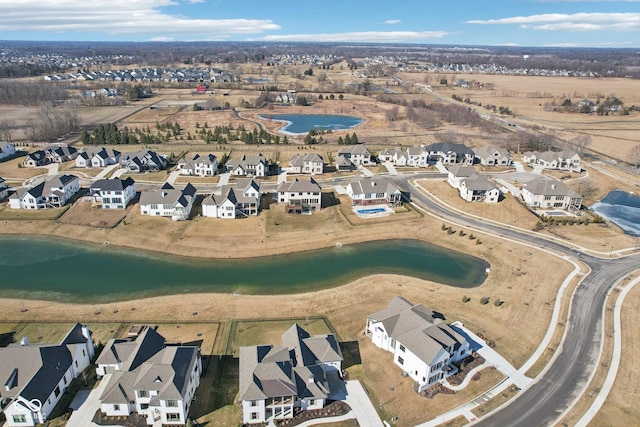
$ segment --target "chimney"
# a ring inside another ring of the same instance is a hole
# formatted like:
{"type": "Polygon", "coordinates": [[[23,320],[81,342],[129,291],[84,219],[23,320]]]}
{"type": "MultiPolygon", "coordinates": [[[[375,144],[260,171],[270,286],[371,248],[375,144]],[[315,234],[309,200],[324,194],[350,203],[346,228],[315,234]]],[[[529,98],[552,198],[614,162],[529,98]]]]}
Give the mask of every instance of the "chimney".
{"type": "Polygon", "coordinates": [[[23,346],[28,346],[29,344],[28,338],[25,336],[24,338],[23,336],[20,342],[20,345],[23,346]]]}
{"type": "Polygon", "coordinates": [[[311,384],[315,383],[314,382],[314,377],[313,375],[309,375],[308,379],[308,383],[311,384]]]}

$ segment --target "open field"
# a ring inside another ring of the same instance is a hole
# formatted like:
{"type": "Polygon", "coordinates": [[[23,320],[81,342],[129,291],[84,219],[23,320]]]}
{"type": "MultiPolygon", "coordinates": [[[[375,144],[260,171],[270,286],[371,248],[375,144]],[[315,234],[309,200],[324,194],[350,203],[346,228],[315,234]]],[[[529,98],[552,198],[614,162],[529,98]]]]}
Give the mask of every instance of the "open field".
{"type": "Polygon", "coordinates": [[[108,209],[94,208],[92,202],[88,202],[78,201],[71,206],[65,213],[58,218],[58,222],[66,224],[86,226],[102,228],[114,228],[118,223],[124,219],[128,212],[132,210],[134,206],[130,205],[125,209],[120,210],[112,209],[108,209]]]}
{"type": "MultiPolygon", "coordinates": [[[[640,104],[640,81],[631,79],[615,78],[588,78],[528,76],[519,76],[443,73],[442,77],[459,78],[484,84],[484,88],[477,88],[473,83],[466,88],[438,85],[439,78],[433,75],[433,92],[450,99],[454,94],[482,104],[509,107],[515,114],[514,122],[525,127],[536,126],[546,133],[551,132],[566,140],[581,135],[590,135],[592,139],[591,149],[620,160],[625,160],[628,156],[629,150],[638,142],[634,132],[637,127],[638,112],[625,116],[614,114],[599,117],[596,113],[587,114],[560,112],[544,106],[553,102],[559,106],[568,98],[575,104],[586,98],[595,101],[599,98],[615,96],[621,99],[626,107],[640,104]]],[[[425,77],[420,74],[403,74],[402,78],[412,81],[419,81],[425,77]]],[[[477,111],[487,114],[487,109],[480,107],[474,107],[477,111]]]]}

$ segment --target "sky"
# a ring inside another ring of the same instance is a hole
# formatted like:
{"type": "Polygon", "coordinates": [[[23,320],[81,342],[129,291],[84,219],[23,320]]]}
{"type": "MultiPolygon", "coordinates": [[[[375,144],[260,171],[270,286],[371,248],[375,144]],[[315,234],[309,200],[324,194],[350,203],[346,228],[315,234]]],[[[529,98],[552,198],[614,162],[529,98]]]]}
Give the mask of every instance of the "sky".
{"type": "Polygon", "coordinates": [[[569,47],[640,47],[640,0],[456,0],[452,1],[404,0],[399,1],[379,0],[150,0],[0,0],[0,40],[95,41],[229,41],[394,43],[569,47]]]}

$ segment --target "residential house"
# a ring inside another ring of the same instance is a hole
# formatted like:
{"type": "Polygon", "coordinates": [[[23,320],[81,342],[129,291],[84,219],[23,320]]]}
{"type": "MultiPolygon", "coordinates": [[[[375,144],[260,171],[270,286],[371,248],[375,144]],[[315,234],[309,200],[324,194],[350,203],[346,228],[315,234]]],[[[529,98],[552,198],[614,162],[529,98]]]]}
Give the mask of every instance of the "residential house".
{"type": "Polygon", "coordinates": [[[475,148],[474,151],[476,159],[484,166],[490,166],[509,167],[512,161],[511,157],[508,151],[504,149],[498,147],[492,146],[487,146],[485,147],[475,148]]]}
{"type": "Polygon", "coordinates": [[[396,166],[407,166],[408,158],[408,154],[406,150],[398,149],[393,149],[393,150],[385,148],[378,155],[378,159],[382,162],[390,162],[396,166]]]}
{"type": "Polygon", "coordinates": [[[202,216],[207,217],[232,219],[258,215],[261,200],[260,185],[258,181],[251,179],[238,179],[236,184],[222,186],[222,190],[220,195],[212,194],[206,197],[202,203],[202,216]]]}
{"type": "Polygon", "coordinates": [[[262,177],[267,176],[270,172],[270,167],[269,162],[263,154],[261,153],[254,156],[242,155],[240,159],[237,160],[231,159],[226,163],[226,171],[237,176],[249,176],[262,177]]]}
{"type": "Polygon", "coordinates": [[[103,380],[108,382],[100,398],[100,410],[107,416],[128,416],[135,413],[145,417],[148,425],[185,425],[195,392],[199,385],[202,368],[200,349],[196,346],[168,345],[164,337],[148,326],[136,339],[109,339],[96,361],[96,372],[99,377],[111,375],[103,380]]]}
{"type": "Polygon", "coordinates": [[[475,173],[461,181],[458,189],[461,198],[468,202],[498,203],[501,193],[498,187],[485,176],[475,173]]]}
{"type": "Polygon", "coordinates": [[[76,167],[89,168],[103,168],[110,165],[117,164],[120,162],[121,152],[110,148],[102,147],[89,147],[87,150],[79,153],[75,160],[76,163],[76,167]]]}
{"type": "Polygon", "coordinates": [[[355,145],[351,145],[341,148],[338,153],[338,158],[343,157],[351,161],[354,165],[359,166],[370,166],[376,163],[371,159],[371,154],[365,146],[358,144],[355,145]]]}
{"type": "Polygon", "coordinates": [[[0,177],[0,201],[2,201],[8,198],[9,193],[9,189],[8,185],[4,179],[0,177]]]}
{"type": "Polygon", "coordinates": [[[174,221],[187,220],[191,212],[196,196],[196,188],[189,183],[182,189],[177,189],[166,182],[160,190],[154,190],[142,191],[140,197],[140,209],[142,215],[169,217],[174,221]]]}
{"type": "Polygon", "coordinates": [[[28,154],[25,158],[22,163],[24,167],[31,167],[31,168],[44,166],[50,162],[44,150],[38,150],[28,154]]]}
{"type": "Polygon", "coordinates": [[[336,167],[337,171],[342,172],[346,172],[353,171],[357,169],[357,166],[347,158],[343,156],[338,156],[336,159],[336,167]]]}
{"type": "Polygon", "coordinates": [[[581,172],[580,157],[576,152],[568,150],[556,152],[552,151],[541,152],[528,152],[524,154],[524,161],[532,167],[539,165],[545,169],[562,170],[577,172],[581,172]]]}
{"type": "Polygon", "coordinates": [[[530,181],[525,184],[521,191],[521,195],[527,206],[540,209],[562,209],[572,211],[578,211],[582,204],[582,196],[570,188],[564,182],[554,179],[542,176],[530,181]]]}
{"type": "Polygon", "coordinates": [[[367,177],[354,180],[349,183],[346,188],[347,194],[351,197],[353,205],[363,206],[385,204],[391,207],[400,205],[402,198],[402,193],[390,178],[371,178],[367,177]]]}
{"type": "Polygon", "coordinates": [[[136,172],[138,173],[162,170],[166,169],[167,165],[166,158],[150,150],[140,150],[142,151],[131,153],[124,153],[120,158],[120,165],[124,168],[131,172],[136,172]]]}
{"type": "Polygon", "coordinates": [[[64,394],[71,381],[79,376],[90,364],[95,352],[89,327],[75,324],[59,344],[29,344],[28,337],[23,337],[20,343],[14,343],[0,349],[0,380],[5,386],[0,390],[1,410],[6,417],[8,426],[33,426],[45,423],[56,405],[64,394]]]}
{"type": "Polygon", "coordinates": [[[295,324],[282,335],[282,345],[264,345],[239,347],[239,401],[242,407],[242,421],[246,424],[266,423],[270,420],[276,420],[293,418],[295,410],[303,411],[323,408],[331,392],[328,376],[340,374],[343,357],[337,340],[334,334],[318,335],[312,336],[299,325],[295,324]]]}
{"type": "Polygon", "coordinates": [[[445,165],[455,164],[472,165],[475,157],[474,152],[463,144],[455,143],[446,143],[440,142],[424,147],[428,154],[428,161],[431,163],[441,163],[445,165]]]}
{"type": "Polygon", "coordinates": [[[291,157],[290,161],[289,172],[296,174],[309,174],[314,175],[319,174],[323,174],[323,159],[318,153],[308,153],[304,154],[297,154],[291,157]]]}
{"type": "Polygon", "coordinates": [[[448,172],[448,177],[447,181],[453,188],[458,189],[460,188],[460,183],[465,179],[471,176],[477,172],[473,166],[454,165],[449,167],[448,172]]]}
{"type": "Polygon", "coordinates": [[[179,161],[177,167],[181,175],[194,175],[203,177],[216,175],[218,171],[218,164],[217,157],[213,154],[209,154],[202,156],[196,154],[189,158],[184,158],[179,161]]]}
{"type": "Polygon", "coordinates": [[[429,154],[424,146],[414,146],[407,148],[406,154],[407,152],[407,166],[418,167],[427,167],[429,164],[429,154]]]}
{"type": "Polygon", "coordinates": [[[80,190],[78,177],[74,175],[60,175],[43,182],[29,189],[18,189],[9,199],[9,206],[13,209],[40,209],[59,208],[66,204],[68,200],[80,190]]]}
{"type": "Polygon", "coordinates": [[[5,141],[1,141],[0,144],[0,160],[10,157],[14,155],[16,151],[14,145],[10,143],[5,141]]]}
{"type": "Polygon", "coordinates": [[[61,163],[73,160],[77,157],[78,151],[75,147],[66,145],[62,146],[56,146],[45,149],[45,154],[48,159],[50,163],[61,163]]]}
{"type": "Polygon", "coordinates": [[[439,382],[458,371],[456,364],[470,355],[472,351],[469,343],[465,337],[432,312],[422,305],[415,305],[401,297],[395,297],[385,309],[367,316],[365,334],[370,337],[374,345],[393,354],[393,362],[402,369],[404,373],[413,379],[417,383],[417,392],[422,392],[428,387],[439,382]]]}
{"type": "Polygon", "coordinates": [[[125,209],[131,200],[133,200],[136,194],[135,181],[130,177],[123,180],[118,178],[110,179],[103,179],[95,181],[90,188],[90,195],[94,200],[94,204],[104,209],[125,209]]]}
{"type": "Polygon", "coordinates": [[[289,213],[310,213],[322,209],[321,200],[321,188],[313,178],[309,178],[309,180],[300,180],[297,178],[292,181],[281,183],[278,187],[278,203],[285,204],[285,211],[289,213]]]}

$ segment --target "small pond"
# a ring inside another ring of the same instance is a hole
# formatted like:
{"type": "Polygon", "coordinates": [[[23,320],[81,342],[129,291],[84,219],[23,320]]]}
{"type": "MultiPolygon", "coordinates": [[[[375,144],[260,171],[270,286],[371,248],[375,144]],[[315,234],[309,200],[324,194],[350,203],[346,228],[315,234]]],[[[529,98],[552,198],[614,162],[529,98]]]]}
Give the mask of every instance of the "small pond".
{"type": "Polygon", "coordinates": [[[357,117],[338,115],[315,115],[293,114],[287,115],[281,114],[267,116],[263,115],[259,116],[262,120],[273,120],[285,122],[285,126],[278,131],[284,134],[307,134],[311,129],[340,130],[351,129],[360,124],[363,120],[357,117]]]}
{"type": "Polygon", "coordinates": [[[633,236],[640,236],[640,196],[618,190],[611,192],[605,197],[591,206],[590,209],[599,215],[617,225],[623,230],[625,234],[633,236]]]}
{"type": "Polygon", "coordinates": [[[338,286],[359,278],[378,273],[390,273],[416,277],[458,287],[472,287],[480,285],[486,278],[486,269],[490,266],[482,259],[415,240],[394,240],[364,243],[284,255],[245,259],[196,259],[123,248],[112,245],[85,244],[61,239],[26,237],[0,236],[0,269],[2,276],[0,283],[0,297],[21,298],[75,302],[106,302],[164,295],[205,292],[256,294],[285,294],[307,292],[338,286]]]}

